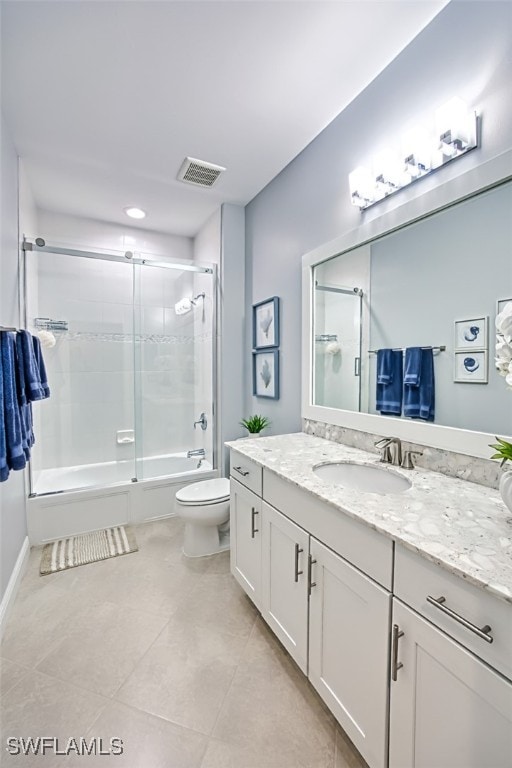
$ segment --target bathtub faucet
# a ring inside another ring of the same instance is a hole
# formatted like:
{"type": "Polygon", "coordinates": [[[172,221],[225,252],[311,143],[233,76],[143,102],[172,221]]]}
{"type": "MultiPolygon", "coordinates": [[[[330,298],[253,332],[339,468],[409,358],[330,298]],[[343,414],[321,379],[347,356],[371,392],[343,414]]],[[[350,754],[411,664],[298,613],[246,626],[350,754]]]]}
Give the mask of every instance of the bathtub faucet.
{"type": "Polygon", "coordinates": [[[199,449],[194,449],[187,451],[187,458],[198,457],[199,457],[199,461],[197,467],[198,468],[200,468],[203,460],[206,458],[205,449],[203,448],[197,448],[199,449]]]}

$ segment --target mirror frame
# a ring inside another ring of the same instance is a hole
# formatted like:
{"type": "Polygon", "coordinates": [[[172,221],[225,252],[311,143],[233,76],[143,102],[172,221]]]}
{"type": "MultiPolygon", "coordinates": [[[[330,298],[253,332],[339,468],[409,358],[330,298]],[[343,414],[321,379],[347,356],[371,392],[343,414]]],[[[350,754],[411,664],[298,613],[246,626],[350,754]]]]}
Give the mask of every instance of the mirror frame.
{"type": "MultiPolygon", "coordinates": [[[[494,441],[494,434],[373,414],[355,412],[316,405],[312,404],[313,358],[312,330],[313,314],[313,268],[319,264],[391,233],[502,184],[512,179],[512,150],[508,150],[500,155],[414,198],[370,221],[364,222],[355,229],[305,254],[302,259],[302,417],[304,418],[383,436],[391,434],[406,441],[481,458],[490,458],[489,444],[494,441]]],[[[499,435],[511,441],[511,435],[499,435]]]]}

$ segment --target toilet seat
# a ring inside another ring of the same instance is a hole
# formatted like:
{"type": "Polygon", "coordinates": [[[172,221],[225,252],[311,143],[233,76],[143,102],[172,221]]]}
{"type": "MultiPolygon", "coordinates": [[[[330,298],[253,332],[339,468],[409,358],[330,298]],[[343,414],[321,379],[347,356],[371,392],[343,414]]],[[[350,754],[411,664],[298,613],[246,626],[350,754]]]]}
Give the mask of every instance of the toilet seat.
{"type": "Polygon", "coordinates": [[[189,485],[179,490],[176,494],[176,499],[182,506],[196,506],[200,505],[205,506],[230,500],[230,488],[229,479],[225,478],[215,478],[210,480],[202,481],[189,485]]]}

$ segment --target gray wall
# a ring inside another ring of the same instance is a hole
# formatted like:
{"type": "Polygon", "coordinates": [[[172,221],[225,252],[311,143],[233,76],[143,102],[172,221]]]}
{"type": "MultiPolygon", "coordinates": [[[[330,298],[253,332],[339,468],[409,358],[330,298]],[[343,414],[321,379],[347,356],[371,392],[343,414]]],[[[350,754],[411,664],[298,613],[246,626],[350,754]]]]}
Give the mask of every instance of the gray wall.
{"type": "MultiPolygon", "coordinates": [[[[300,431],[301,331],[301,258],[304,253],[357,227],[359,223],[385,216],[403,203],[500,154],[512,146],[512,111],[510,103],[510,83],[512,79],[511,39],[512,5],[507,2],[458,2],[454,0],[433,21],[322,133],[246,207],[246,305],[249,313],[251,304],[274,295],[281,296],[281,399],[277,401],[254,399],[246,385],[246,411],[267,414],[272,420],[272,433],[300,431]],[[482,115],[482,146],[466,157],[370,209],[362,216],[349,200],[348,175],[355,167],[368,163],[370,157],[409,122],[416,122],[424,115],[428,116],[457,94],[482,115]]],[[[251,330],[248,322],[245,337],[246,382],[250,383],[251,349],[251,330]]],[[[460,196],[465,192],[463,180],[459,188],[460,196]]]]}
{"type": "MultiPolygon", "coordinates": [[[[221,211],[221,283],[222,301],[221,328],[222,339],[220,363],[221,399],[221,434],[222,442],[240,437],[245,432],[239,423],[244,416],[244,394],[245,388],[244,371],[242,366],[245,322],[244,311],[245,307],[244,296],[245,265],[244,256],[245,228],[245,212],[243,207],[232,204],[223,204],[221,211]]],[[[225,448],[221,470],[228,475],[228,452],[225,448]]]]}
{"type": "MultiPolygon", "coordinates": [[[[0,258],[0,325],[19,326],[18,291],[18,168],[16,151],[2,115],[1,124],[1,221],[0,258]]],[[[11,473],[7,481],[0,484],[0,600],[3,596],[27,533],[25,507],[25,495],[24,472],[17,471],[11,473]]]]}

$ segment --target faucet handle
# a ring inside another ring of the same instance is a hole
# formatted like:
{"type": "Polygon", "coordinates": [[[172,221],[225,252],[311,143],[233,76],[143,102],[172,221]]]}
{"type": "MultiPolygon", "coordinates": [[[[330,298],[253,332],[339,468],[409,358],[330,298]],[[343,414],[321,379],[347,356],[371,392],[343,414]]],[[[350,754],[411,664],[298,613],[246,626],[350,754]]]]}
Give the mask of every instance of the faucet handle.
{"type": "Polygon", "coordinates": [[[386,444],[388,445],[382,446],[382,452],[380,460],[381,461],[379,462],[392,464],[394,462],[393,461],[390,444],[386,444]]]}
{"type": "Polygon", "coordinates": [[[392,442],[392,438],[384,437],[375,442],[374,446],[382,450],[380,462],[385,463],[391,464],[393,460],[390,446],[392,442]]]}
{"type": "Polygon", "coordinates": [[[415,465],[412,459],[412,456],[420,456],[424,453],[419,451],[406,450],[401,463],[401,467],[405,469],[414,469],[415,465]]]}

